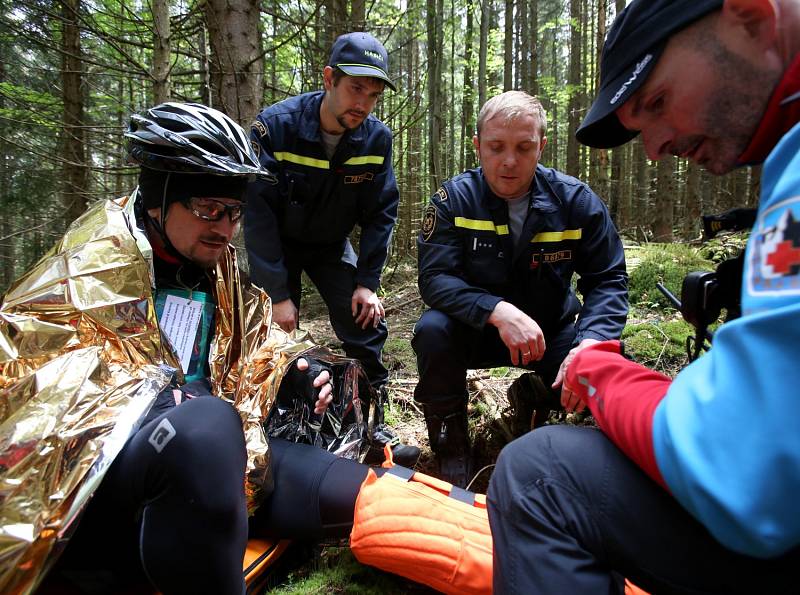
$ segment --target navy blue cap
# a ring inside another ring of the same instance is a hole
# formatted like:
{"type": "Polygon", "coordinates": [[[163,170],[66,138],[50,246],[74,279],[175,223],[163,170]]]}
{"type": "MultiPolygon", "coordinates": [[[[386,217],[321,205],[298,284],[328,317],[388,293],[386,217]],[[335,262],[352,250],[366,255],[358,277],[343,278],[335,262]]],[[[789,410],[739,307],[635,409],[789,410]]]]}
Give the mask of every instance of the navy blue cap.
{"type": "Polygon", "coordinates": [[[328,65],[338,68],[348,75],[359,77],[374,77],[382,80],[393,90],[397,90],[388,75],[388,54],[383,45],[369,33],[361,32],[354,32],[339,36],[334,43],[328,65]]]}
{"type": "Polygon", "coordinates": [[[659,59],[671,36],[711,12],[721,7],[724,0],[634,0],[616,18],[605,40],[600,65],[600,87],[597,97],[576,133],[578,141],[589,146],[599,148],[609,148],[621,145],[633,139],[639,132],[624,129],[615,112],[643,83],[659,59]]]}

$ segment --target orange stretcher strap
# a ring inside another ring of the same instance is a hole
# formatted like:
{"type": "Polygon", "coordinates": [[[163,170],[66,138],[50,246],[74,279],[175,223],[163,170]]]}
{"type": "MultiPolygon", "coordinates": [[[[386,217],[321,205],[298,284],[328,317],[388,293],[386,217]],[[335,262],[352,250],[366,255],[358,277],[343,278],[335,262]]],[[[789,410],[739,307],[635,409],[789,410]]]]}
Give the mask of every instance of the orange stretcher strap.
{"type": "Polygon", "coordinates": [[[245,580],[248,587],[258,579],[262,573],[275,563],[287,549],[290,543],[289,539],[277,541],[265,539],[252,538],[248,540],[244,558],[243,569],[245,580]]]}
{"type": "Polygon", "coordinates": [[[625,579],[625,584],[624,595],[649,595],[648,592],[641,589],[632,583],[627,579],[625,579]]]}
{"type": "Polygon", "coordinates": [[[354,522],[350,543],[352,551],[359,561],[427,585],[443,593],[488,594],[492,593],[492,545],[485,496],[468,492],[435,478],[399,467],[393,467],[379,479],[371,469],[362,485],[356,504],[354,522]]]}

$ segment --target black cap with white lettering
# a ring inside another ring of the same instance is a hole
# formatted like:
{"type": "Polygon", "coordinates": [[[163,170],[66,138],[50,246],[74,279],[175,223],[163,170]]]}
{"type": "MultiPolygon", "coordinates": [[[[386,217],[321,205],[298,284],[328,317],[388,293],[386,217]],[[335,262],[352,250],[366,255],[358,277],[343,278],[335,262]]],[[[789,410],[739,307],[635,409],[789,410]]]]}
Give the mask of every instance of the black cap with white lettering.
{"type": "Polygon", "coordinates": [[[616,18],[607,36],[602,52],[600,69],[601,75],[598,95],[576,134],[577,139],[583,144],[598,148],[609,148],[621,145],[634,138],[639,133],[625,129],[619,121],[615,112],[642,84],[658,60],[671,36],[707,14],[721,7],[724,0],[634,0],[616,18]]]}
{"type": "Polygon", "coordinates": [[[339,36],[334,43],[328,65],[338,68],[348,75],[359,77],[374,77],[382,80],[393,90],[397,90],[388,75],[388,53],[382,44],[369,33],[361,32],[354,32],[339,36]]]}

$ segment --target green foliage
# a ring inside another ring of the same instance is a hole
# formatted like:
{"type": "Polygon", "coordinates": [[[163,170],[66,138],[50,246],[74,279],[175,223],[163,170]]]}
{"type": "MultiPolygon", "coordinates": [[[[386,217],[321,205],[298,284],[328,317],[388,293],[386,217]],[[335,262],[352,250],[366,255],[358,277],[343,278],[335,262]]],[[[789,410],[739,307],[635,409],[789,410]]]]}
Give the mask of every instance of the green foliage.
{"type": "Polygon", "coordinates": [[[0,107],[0,119],[12,121],[22,121],[42,126],[54,131],[60,127],[59,119],[61,114],[61,100],[48,92],[35,90],[29,87],[5,81],[0,83],[0,96],[8,102],[2,102],[10,107],[0,107]]]}
{"type": "MultiPolygon", "coordinates": [[[[660,282],[675,295],[679,296],[683,279],[688,272],[699,270],[714,270],[714,264],[702,256],[696,248],[680,244],[652,244],[636,249],[639,264],[629,274],[629,292],[630,302],[641,307],[664,309],[672,307],[668,300],[656,287],[656,283],[660,282]]],[[[631,257],[628,252],[625,257],[631,257]]]]}
{"type": "Polygon", "coordinates": [[[719,263],[727,259],[737,256],[744,248],[750,232],[737,232],[737,233],[721,235],[705,243],[700,251],[703,257],[715,263],[719,263]]]}
{"type": "MultiPolygon", "coordinates": [[[[387,593],[399,594],[410,591],[407,581],[360,564],[347,548],[326,548],[321,556],[312,566],[311,570],[291,574],[286,585],[268,592],[279,595],[327,595],[332,593],[358,595],[383,595],[387,593]]],[[[419,593],[419,586],[414,586],[413,590],[419,593]]]]}

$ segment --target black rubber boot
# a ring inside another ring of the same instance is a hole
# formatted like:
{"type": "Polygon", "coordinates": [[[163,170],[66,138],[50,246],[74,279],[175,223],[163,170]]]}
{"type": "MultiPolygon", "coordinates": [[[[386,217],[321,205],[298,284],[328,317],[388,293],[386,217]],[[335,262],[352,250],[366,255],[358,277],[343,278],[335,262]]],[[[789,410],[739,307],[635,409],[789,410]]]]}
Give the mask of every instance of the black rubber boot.
{"type": "Polygon", "coordinates": [[[473,462],[467,422],[466,400],[453,401],[423,405],[425,417],[430,443],[438,463],[440,478],[452,484],[465,489],[472,478],[473,470],[473,462]]]}
{"type": "Polygon", "coordinates": [[[379,464],[384,461],[383,449],[386,444],[390,445],[394,463],[403,467],[412,468],[416,465],[421,452],[419,448],[411,445],[403,444],[395,431],[384,422],[384,409],[389,396],[384,386],[377,390],[379,400],[376,408],[373,434],[371,438],[371,447],[364,462],[368,464],[379,464]]]}
{"type": "Polygon", "coordinates": [[[521,375],[511,384],[507,392],[507,396],[514,413],[512,431],[514,436],[518,437],[531,430],[546,424],[552,411],[560,409],[560,392],[545,386],[540,377],[535,372],[530,372],[521,375]]]}

